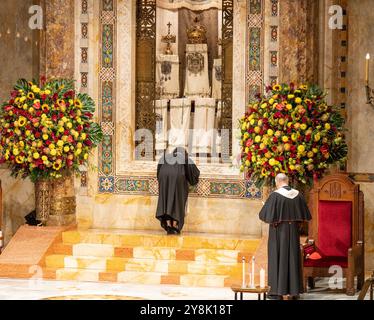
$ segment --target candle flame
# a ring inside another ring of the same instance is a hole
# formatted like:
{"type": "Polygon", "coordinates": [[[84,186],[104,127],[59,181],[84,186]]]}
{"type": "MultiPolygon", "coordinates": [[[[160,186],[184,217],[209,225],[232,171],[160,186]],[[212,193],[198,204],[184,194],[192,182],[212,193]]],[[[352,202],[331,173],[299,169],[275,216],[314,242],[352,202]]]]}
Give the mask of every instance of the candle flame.
{"type": "Polygon", "coordinates": [[[366,55],[366,59],[369,60],[370,60],[370,54],[368,52],[366,55]]]}

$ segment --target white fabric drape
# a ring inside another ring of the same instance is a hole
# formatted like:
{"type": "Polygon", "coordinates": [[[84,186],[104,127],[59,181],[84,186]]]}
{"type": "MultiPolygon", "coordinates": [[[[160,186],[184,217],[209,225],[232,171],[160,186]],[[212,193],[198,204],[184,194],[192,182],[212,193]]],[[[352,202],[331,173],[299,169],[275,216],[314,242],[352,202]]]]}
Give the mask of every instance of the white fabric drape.
{"type": "Polygon", "coordinates": [[[214,133],[215,120],[216,100],[212,98],[197,98],[195,101],[194,131],[193,132],[193,153],[210,153],[213,145],[214,133]]]}
{"type": "Polygon", "coordinates": [[[183,98],[181,99],[172,99],[170,102],[170,125],[171,127],[169,133],[169,146],[181,146],[188,147],[188,137],[190,125],[191,107],[191,100],[187,98],[183,98]]]}
{"type": "Polygon", "coordinates": [[[212,8],[217,8],[221,9],[222,7],[222,0],[197,0],[199,1],[193,0],[172,0],[174,1],[166,0],[157,0],[157,6],[162,8],[171,9],[178,9],[183,7],[192,10],[196,11],[197,10],[206,10],[212,8]]]}
{"type": "Polygon", "coordinates": [[[169,55],[159,54],[157,57],[156,80],[157,83],[160,87],[160,99],[172,99],[178,97],[180,92],[179,79],[179,55],[169,55]]]}
{"type": "Polygon", "coordinates": [[[155,137],[156,141],[156,149],[157,151],[161,150],[165,150],[167,146],[167,142],[168,120],[168,101],[167,99],[164,99],[160,100],[156,100],[155,104],[156,112],[158,119],[156,122],[156,133],[155,137]]]}
{"type": "Polygon", "coordinates": [[[208,49],[207,44],[186,44],[186,78],[185,85],[184,96],[193,98],[194,97],[210,97],[211,93],[211,89],[209,84],[208,63],[208,49]],[[201,69],[197,72],[191,71],[188,62],[193,54],[195,58],[196,57],[202,57],[200,64],[201,69]]]}

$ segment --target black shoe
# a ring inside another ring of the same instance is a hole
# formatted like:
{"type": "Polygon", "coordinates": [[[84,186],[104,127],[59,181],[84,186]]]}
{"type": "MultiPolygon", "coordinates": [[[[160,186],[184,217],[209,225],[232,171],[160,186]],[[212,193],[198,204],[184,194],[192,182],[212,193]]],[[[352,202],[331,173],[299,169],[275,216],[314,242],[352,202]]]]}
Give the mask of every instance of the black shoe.
{"type": "Polygon", "coordinates": [[[180,235],[181,231],[176,227],[172,227],[172,228],[175,232],[176,234],[180,235]]]}
{"type": "Polygon", "coordinates": [[[166,227],[167,231],[168,236],[169,235],[173,235],[177,234],[176,230],[172,227],[168,226],[166,227]]]}
{"type": "Polygon", "coordinates": [[[283,296],[279,295],[267,295],[267,299],[270,300],[283,300],[283,296]]]}

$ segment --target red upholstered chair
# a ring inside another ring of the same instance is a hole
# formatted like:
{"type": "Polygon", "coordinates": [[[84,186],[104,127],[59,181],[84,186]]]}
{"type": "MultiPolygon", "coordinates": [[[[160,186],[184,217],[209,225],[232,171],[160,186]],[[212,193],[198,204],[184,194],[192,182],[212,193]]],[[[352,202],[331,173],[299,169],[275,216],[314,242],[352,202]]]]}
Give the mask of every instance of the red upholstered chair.
{"type": "Polygon", "coordinates": [[[316,251],[320,254],[321,258],[316,260],[308,258],[306,253],[311,253],[310,246],[303,248],[303,275],[305,292],[307,289],[307,281],[313,286],[315,277],[330,277],[334,275],[328,271],[331,266],[337,265],[342,267],[343,277],[347,280],[346,291],[347,295],[355,295],[354,279],[357,275],[357,287],[360,291],[364,281],[364,207],[363,194],[359,189],[359,185],[355,184],[346,174],[335,174],[326,177],[317,183],[311,191],[309,204],[312,215],[312,220],[309,224],[309,235],[307,239],[309,243],[314,243],[316,251]]]}

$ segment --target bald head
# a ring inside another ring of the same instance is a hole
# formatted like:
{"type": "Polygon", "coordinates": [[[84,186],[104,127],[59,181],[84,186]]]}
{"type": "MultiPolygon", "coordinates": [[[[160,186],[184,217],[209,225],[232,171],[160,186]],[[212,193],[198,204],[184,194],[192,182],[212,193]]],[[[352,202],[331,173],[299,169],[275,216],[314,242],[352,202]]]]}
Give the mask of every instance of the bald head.
{"type": "Polygon", "coordinates": [[[279,188],[285,186],[287,186],[289,182],[289,181],[288,177],[283,173],[279,173],[275,178],[276,187],[279,188]]]}

